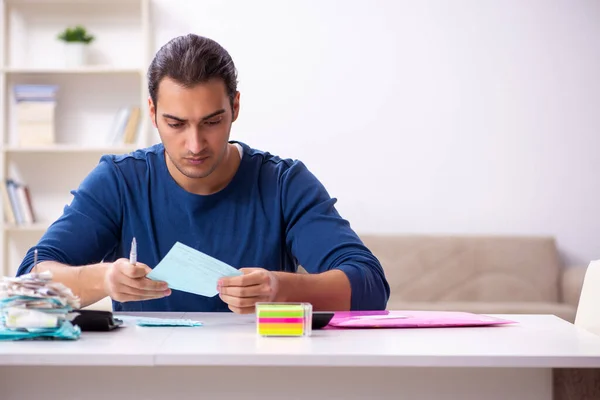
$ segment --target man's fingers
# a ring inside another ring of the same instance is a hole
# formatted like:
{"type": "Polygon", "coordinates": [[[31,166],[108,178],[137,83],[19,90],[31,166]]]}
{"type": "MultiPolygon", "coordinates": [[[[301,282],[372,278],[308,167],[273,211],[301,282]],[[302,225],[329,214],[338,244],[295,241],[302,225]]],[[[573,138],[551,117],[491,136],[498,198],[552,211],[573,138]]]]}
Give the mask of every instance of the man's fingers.
{"type": "Polygon", "coordinates": [[[105,288],[112,299],[123,302],[130,301],[140,301],[159,298],[167,296],[172,293],[165,282],[154,281],[145,277],[151,270],[147,265],[140,263],[133,265],[128,260],[123,258],[118,260],[113,263],[112,267],[105,276],[105,288]]]}
{"type": "Polygon", "coordinates": [[[122,265],[121,270],[123,274],[131,278],[140,278],[146,276],[151,270],[147,265],[139,263],[135,265],[128,263],[122,265]]]}
{"type": "Polygon", "coordinates": [[[230,310],[237,314],[249,314],[254,312],[255,310],[255,306],[247,307],[242,308],[229,305],[230,306],[228,306],[230,310]]]}
{"type": "Polygon", "coordinates": [[[225,286],[220,288],[219,293],[225,295],[242,298],[268,296],[270,292],[270,285],[253,285],[251,286],[225,286]]]}
{"type": "Polygon", "coordinates": [[[170,291],[156,292],[145,291],[139,289],[126,286],[122,286],[120,290],[120,296],[131,296],[139,300],[143,300],[161,298],[166,296],[170,294],[170,291]]]}
{"type": "Polygon", "coordinates": [[[158,281],[154,281],[147,278],[139,278],[135,279],[124,276],[120,283],[125,286],[135,288],[144,291],[156,292],[157,291],[164,291],[168,289],[168,285],[164,282],[158,281]]]}
{"type": "Polygon", "coordinates": [[[242,298],[226,295],[221,294],[220,297],[222,300],[230,306],[241,308],[246,307],[250,307],[248,306],[254,305],[257,300],[257,298],[242,298]]]}
{"type": "Polygon", "coordinates": [[[140,300],[154,298],[158,298],[166,296],[170,294],[170,289],[152,290],[148,290],[135,284],[138,282],[129,282],[129,284],[122,282],[116,287],[116,291],[120,296],[125,295],[134,296],[140,300]]]}
{"type": "Polygon", "coordinates": [[[241,308],[252,307],[254,306],[256,302],[265,301],[269,298],[265,296],[259,297],[237,297],[228,295],[220,294],[220,298],[226,303],[230,306],[241,308]]]}
{"type": "Polygon", "coordinates": [[[115,297],[113,299],[120,302],[139,301],[150,300],[159,298],[165,296],[147,296],[137,295],[124,293],[120,293],[115,297]]]}
{"type": "Polygon", "coordinates": [[[273,291],[277,289],[272,286],[271,273],[263,269],[240,269],[244,274],[240,276],[223,278],[220,282],[218,288],[220,297],[235,313],[242,313],[253,312],[254,308],[256,302],[269,301],[272,297],[273,291]]]}
{"type": "Polygon", "coordinates": [[[164,282],[152,280],[144,277],[152,271],[148,266],[142,263],[139,263],[135,265],[126,262],[119,265],[119,269],[121,272],[121,281],[128,286],[148,290],[159,291],[167,288],[167,284],[164,282]]]}
{"type": "Polygon", "coordinates": [[[255,271],[250,273],[238,276],[222,278],[220,282],[220,287],[240,286],[244,286],[259,285],[265,283],[269,281],[269,274],[265,271],[255,271]]]}

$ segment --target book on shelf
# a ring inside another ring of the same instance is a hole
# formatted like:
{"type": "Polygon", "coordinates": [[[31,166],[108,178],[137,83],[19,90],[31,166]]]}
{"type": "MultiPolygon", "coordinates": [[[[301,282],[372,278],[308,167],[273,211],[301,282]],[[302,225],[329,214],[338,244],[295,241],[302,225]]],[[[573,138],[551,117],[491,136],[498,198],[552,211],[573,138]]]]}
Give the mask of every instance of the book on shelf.
{"type": "Polygon", "coordinates": [[[25,85],[15,85],[13,89],[16,106],[16,125],[18,141],[20,146],[27,146],[50,145],[55,143],[55,114],[57,85],[25,85]]]}
{"type": "Polygon", "coordinates": [[[136,142],[139,132],[140,127],[141,111],[139,107],[135,106],[129,107],[122,107],[115,116],[112,128],[109,133],[109,137],[108,142],[113,145],[123,145],[133,144],[136,142]]]}
{"type": "Polygon", "coordinates": [[[6,222],[13,225],[29,225],[37,222],[33,209],[29,187],[25,184],[16,181],[12,179],[6,179],[4,185],[2,185],[2,194],[5,219],[6,222]]]}

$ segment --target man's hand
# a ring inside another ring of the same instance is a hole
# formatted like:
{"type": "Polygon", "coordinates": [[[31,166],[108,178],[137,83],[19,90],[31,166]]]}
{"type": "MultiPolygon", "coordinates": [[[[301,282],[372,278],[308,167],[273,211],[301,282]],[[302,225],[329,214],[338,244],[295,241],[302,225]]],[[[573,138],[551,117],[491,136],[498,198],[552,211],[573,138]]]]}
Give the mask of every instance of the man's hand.
{"type": "Polygon", "coordinates": [[[218,290],[220,294],[220,298],[226,303],[233,312],[240,314],[250,313],[254,312],[256,302],[269,302],[274,300],[278,292],[278,277],[272,272],[262,268],[241,268],[240,271],[244,274],[239,276],[222,278],[219,282],[218,290]]]}
{"type": "Polygon", "coordinates": [[[165,282],[157,282],[145,277],[152,270],[146,265],[139,262],[134,265],[130,263],[128,259],[122,258],[117,260],[110,266],[105,275],[104,286],[106,292],[112,299],[122,302],[155,299],[167,296],[172,293],[165,282]]]}

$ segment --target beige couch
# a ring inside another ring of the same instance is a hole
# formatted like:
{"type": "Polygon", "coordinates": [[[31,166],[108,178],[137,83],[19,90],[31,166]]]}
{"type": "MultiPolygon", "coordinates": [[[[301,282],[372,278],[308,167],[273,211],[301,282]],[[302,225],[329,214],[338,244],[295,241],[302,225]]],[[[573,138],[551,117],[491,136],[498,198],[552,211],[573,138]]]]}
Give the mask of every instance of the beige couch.
{"type": "Polygon", "coordinates": [[[382,263],[391,289],[391,295],[387,309],[434,310],[465,311],[478,313],[553,314],[570,322],[574,322],[575,314],[586,266],[563,267],[554,239],[550,237],[406,235],[361,235],[361,238],[382,263]]]}

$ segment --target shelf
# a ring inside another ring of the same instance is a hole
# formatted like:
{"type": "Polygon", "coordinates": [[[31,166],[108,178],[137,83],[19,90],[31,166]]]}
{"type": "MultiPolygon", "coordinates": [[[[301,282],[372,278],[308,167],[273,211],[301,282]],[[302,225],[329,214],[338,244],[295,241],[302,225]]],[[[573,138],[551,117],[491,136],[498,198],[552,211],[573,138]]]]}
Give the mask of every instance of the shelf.
{"type": "Polygon", "coordinates": [[[97,0],[5,0],[6,4],[14,6],[31,4],[44,5],[87,5],[85,4],[92,5],[116,3],[121,4],[138,4],[141,0],[103,0],[101,3],[97,0]]]}
{"type": "MultiPolygon", "coordinates": [[[[5,179],[9,178],[29,189],[29,199],[36,223],[28,224],[12,224],[5,218],[0,225],[0,276],[8,272],[13,274],[26,253],[58,218],[72,199],[72,193],[98,164],[103,155],[125,155],[156,142],[147,113],[147,94],[146,71],[153,55],[152,38],[151,0],[0,0],[0,114],[0,175],[5,179]],[[56,85],[58,89],[52,118],[54,137],[46,144],[40,141],[22,141],[19,136],[22,113],[15,100],[15,87],[19,85],[56,85]],[[83,66],[69,65],[65,45],[58,37],[64,28],[82,24],[96,39],[89,47],[83,66]],[[133,144],[123,144],[115,134],[116,127],[122,127],[123,109],[139,107],[141,112],[137,134],[133,144]]],[[[19,191],[21,203],[9,207],[21,207],[22,197],[19,191]]]]}
{"type": "Polygon", "coordinates": [[[100,153],[121,154],[128,153],[138,148],[134,145],[128,146],[125,145],[121,146],[99,146],[87,147],[79,145],[61,144],[51,146],[22,147],[16,146],[7,146],[3,148],[4,152],[9,153],[16,153],[20,154],[33,153],[100,153]]]}
{"type": "Polygon", "coordinates": [[[49,225],[48,223],[39,223],[19,225],[13,225],[5,223],[4,228],[5,232],[20,232],[27,233],[25,232],[38,233],[43,233],[48,229],[49,225]]]}
{"type": "Polygon", "coordinates": [[[72,68],[32,68],[6,67],[1,69],[2,72],[9,74],[134,74],[141,75],[145,74],[145,71],[139,68],[134,68],[106,66],[86,66],[88,67],[72,68]]]}

